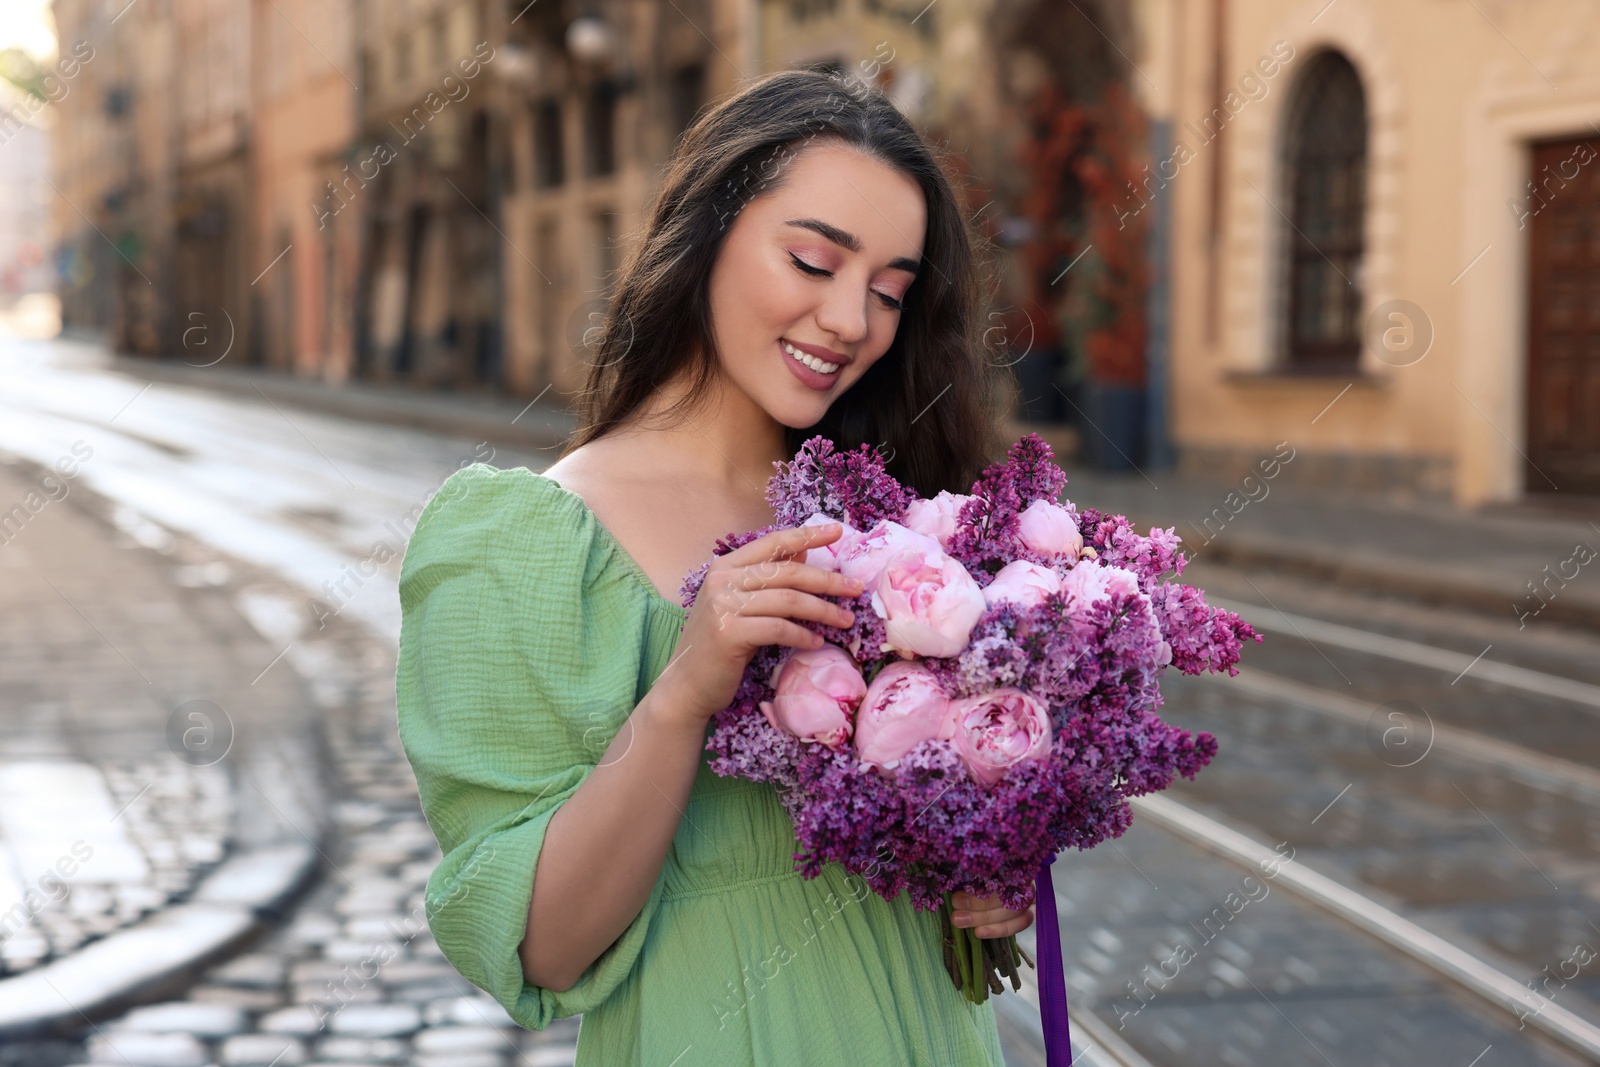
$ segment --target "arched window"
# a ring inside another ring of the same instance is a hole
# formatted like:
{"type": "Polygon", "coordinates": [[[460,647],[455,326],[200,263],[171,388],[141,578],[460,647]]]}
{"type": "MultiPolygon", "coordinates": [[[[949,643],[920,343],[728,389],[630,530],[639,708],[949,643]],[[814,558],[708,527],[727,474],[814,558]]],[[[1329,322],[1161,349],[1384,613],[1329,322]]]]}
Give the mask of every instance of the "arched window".
{"type": "Polygon", "coordinates": [[[1337,52],[1324,52],[1312,58],[1304,70],[1288,107],[1283,146],[1284,170],[1290,228],[1286,235],[1286,363],[1294,370],[1355,369],[1361,352],[1362,271],[1367,137],[1365,100],[1359,76],[1349,61],[1337,52]]]}

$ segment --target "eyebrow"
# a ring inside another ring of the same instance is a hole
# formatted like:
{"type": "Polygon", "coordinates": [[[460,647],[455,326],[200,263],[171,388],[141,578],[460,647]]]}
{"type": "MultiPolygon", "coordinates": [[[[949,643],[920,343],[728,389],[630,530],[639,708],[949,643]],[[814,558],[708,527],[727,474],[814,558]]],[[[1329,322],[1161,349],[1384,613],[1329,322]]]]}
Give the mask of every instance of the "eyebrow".
{"type": "MultiPolygon", "coordinates": [[[[812,218],[786,220],[785,225],[811,230],[832,242],[856,253],[860,252],[862,247],[859,237],[821,220],[812,218]]],[[[903,270],[916,275],[919,270],[919,261],[903,257],[896,257],[889,262],[889,268],[903,270]]]]}

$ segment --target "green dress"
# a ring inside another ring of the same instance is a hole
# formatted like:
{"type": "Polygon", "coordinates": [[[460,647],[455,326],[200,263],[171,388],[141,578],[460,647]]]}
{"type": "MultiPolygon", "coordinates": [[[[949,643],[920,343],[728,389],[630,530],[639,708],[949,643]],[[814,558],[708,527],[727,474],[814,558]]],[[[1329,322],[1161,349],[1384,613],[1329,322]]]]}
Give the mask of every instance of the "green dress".
{"type": "Polygon", "coordinates": [[[399,586],[403,620],[396,679],[400,735],[418,781],[422,807],[444,855],[428,882],[425,912],[439,947],[461,974],[496,998],[522,1027],[542,1029],[555,1019],[582,1013],[576,1067],[779,1067],[848,1064],[854,1067],[1002,1067],[993,1004],[972,1005],[955,989],[943,966],[937,913],[914,911],[907,894],[887,902],[835,863],[811,881],[794,873],[795,833],[771,786],[712,774],[703,754],[690,796],[659,876],[638,916],[568,991],[556,991],[526,982],[519,961],[538,855],[550,817],[583,783],[615,733],[673,655],[687,610],[665,599],[577,495],[524,468],[501,470],[478,462],[452,474],[423,510],[408,545],[399,586]]]}

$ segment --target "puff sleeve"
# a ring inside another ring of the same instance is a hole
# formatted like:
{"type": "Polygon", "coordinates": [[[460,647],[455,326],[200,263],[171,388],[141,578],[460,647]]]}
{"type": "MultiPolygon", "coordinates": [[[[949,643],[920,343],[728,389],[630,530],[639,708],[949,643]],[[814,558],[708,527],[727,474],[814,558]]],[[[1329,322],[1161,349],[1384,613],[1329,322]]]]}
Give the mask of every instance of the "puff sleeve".
{"type": "Polygon", "coordinates": [[[479,463],[455,471],[423,509],[407,545],[399,584],[402,618],[396,681],[400,739],[417,779],[422,808],[444,855],[428,881],[424,912],[441,951],[464,977],[493,996],[521,1026],[534,1029],[597,1006],[627,978],[644,946],[648,926],[661,898],[664,878],[659,875],[641,912],[569,990],[557,991],[526,982],[517,951],[526,929],[535,871],[547,827],[554,813],[583,783],[648,686],[651,604],[641,584],[614,557],[619,550],[577,497],[524,468],[501,470],[479,463]]]}

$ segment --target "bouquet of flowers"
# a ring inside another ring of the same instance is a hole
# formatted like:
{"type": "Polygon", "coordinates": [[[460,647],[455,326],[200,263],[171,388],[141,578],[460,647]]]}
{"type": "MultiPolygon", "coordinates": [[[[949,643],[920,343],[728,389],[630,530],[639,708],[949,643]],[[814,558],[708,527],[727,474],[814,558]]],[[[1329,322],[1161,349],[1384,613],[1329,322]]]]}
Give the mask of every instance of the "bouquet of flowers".
{"type": "MultiPolygon", "coordinates": [[[[1045,441],[1030,433],[983,473],[970,492],[921,499],[885,472],[882,459],[869,445],[848,453],[815,436],[767,484],[775,526],[720,539],[715,554],[722,555],[776,529],[839,521],[845,529],[838,541],[808,551],[806,562],[862,580],[849,629],[803,621],[828,642],[815,650],[769,645],[754,655],[732,703],[713,717],[707,747],[715,773],[773,783],[797,829],[797,871],[814,878],[828,860],[839,863],[888,900],[907,890],[915,908],[944,915],[945,961],[954,983],[976,1004],[1019,980],[1021,953],[1014,937],[983,939],[950,923],[952,893],[998,896],[1007,909],[1025,909],[1048,884],[1048,865],[1066,845],[1084,849],[1124,832],[1132,819],[1127,798],[1163,789],[1179,774],[1191,778],[1216,752],[1215,738],[1171,727],[1156,716],[1163,670],[1236,672],[1243,641],[1262,639],[1234,613],[1209,607],[1198,589],[1166,580],[1186,564],[1172,529],[1137,534],[1126,519],[1058,500],[1066,481],[1045,441]]],[[[692,605],[710,562],[684,580],[684,602],[692,605]]],[[[1040,953],[1053,952],[1054,923],[1040,922],[1040,953]]]]}

